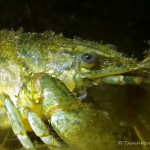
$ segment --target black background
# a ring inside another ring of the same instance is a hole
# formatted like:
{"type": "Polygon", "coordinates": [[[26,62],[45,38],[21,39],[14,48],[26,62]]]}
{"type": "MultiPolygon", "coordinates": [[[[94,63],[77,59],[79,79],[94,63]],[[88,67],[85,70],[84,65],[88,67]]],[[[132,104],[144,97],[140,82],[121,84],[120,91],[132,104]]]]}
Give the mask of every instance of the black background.
{"type": "Polygon", "coordinates": [[[73,38],[74,36],[81,37],[84,39],[98,41],[104,41],[104,43],[110,43],[115,45],[122,51],[133,57],[142,58],[142,52],[147,46],[147,44],[143,42],[150,39],[150,1],[146,0],[139,1],[133,0],[112,0],[114,1],[102,0],[97,1],[91,0],[4,0],[0,2],[0,29],[13,29],[15,30],[22,26],[25,32],[42,32],[46,30],[52,30],[58,33],[63,33],[67,37],[73,38]]]}

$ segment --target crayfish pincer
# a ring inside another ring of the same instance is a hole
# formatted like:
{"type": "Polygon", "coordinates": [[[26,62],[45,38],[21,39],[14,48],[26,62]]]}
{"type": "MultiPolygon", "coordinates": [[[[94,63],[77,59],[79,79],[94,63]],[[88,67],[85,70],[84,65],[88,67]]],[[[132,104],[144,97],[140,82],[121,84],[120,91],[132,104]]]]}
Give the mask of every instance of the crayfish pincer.
{"type": "MultiPolygon", "coordinates": [[[[147,50],[144,60],[140,62],[135,59],[125,57],[123,53],[117,52],[111,44],[106,44],[87,41],[75,38],[71,39],[66,38],[61,35],[57,35],[50,31],[47,31],[43,33],[24,33],[21,29],[17,31],[13,31],[4,30],[0,31],[0,128],[4,129],[12,127],[14,132],[20,141],[24,148],[34,148],[35,146],[27,132],[34,132],[45,144],[60,148],[66,148],[65,144],[76,149],[87,150],[85,149],[94,150],[103,149],[115,146],[117,142],[113,133],[114,130],[110,120],[104,114],[99,108],[95,109],[91,104],[92,100],[86,103],[79,99],[79,97],[83,99],[83,97],[88,99],[88,93],[86,94],[79,95],[79,93],[88,87],[93,86],[106,84],[125,85],[130,84],[139,85],[150,84],[150,54],[147,50]],[[52,125],[53,130],[50,131],[52,125]]],[[[135,129],[140,140],[140,130],[135,129]]],[[[103,97],[100,97],[99,103],[103,97]]]]}
{"type": "Polygon", "coordinates": [[[112,139],[112,134],[110,129],[108,130],[105,123],[109,124],[109,120],[100,112],[93,110],[91,106],[83,103],[78,99],[68,90],[64,84],[57,79],[45,74],[41,74],[36,77],[27,83],[29,85],[23,85],[23,88],[18,97],[18,104],[19,106],[18,111],[15,107],[8,96],[4,95],[4,102],[6,109],[9,120],[10,118],[11,125],[14,131],[18,138],[25,148],[32,148],[34,147],[27,134],[25,130],[28,123],[37,136],[41,138],[44,143],[53,146],[57,148],[64,148],[64,145],[60,142],[52,135],[47,127],[42,120],[40,116],[46,116],[47,120],[51,124],[53,128],[63,141],[73,148],[80,149],[98,149],[102,148],[111,147],[113,142],[112,139]],[[25,99],[30,97],[32,92],[34,96],[35,102],[29,102],[33,104],[28,105],[28,101],[23,102],[27,104],[22,104],[22,97],[25,99]],[[19,112],[25,118],[21,119],[19,116],[19,112]],[[24,108],[23,105],[27,105],[24,108]],[[23,122],[26,122],[24,126],[23,122]],[[39,102],[36,104],[37,100],[39,102]],[[29,106],[33,105],[32,107],[29,106]]]}

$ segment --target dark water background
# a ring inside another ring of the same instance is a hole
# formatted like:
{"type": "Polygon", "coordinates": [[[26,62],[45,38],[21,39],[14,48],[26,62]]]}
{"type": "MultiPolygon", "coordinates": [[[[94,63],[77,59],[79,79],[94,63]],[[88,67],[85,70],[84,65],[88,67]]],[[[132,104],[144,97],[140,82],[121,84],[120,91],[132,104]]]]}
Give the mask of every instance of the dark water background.
{"type": "MultiPolygon", "coordinates": [[[[150,40],[150,1],[146,0],[139,1],[133,0],[112,0],[114,1],[94,0],[0,0],[0,29],[12,29],[16,30],[23,26],[24,32],[42,32],[46,30],[51,30],[57,33],[63,33],[67,37],[73,38],[75,36],[80,37],[84,39],[98,41],[102,41],[105,43],[109,43],[113,44],[117,46],[119,51],[123,51],[125,53],[129,56],[133,57],[137,57],[138,59],[142,59],[143,55],[142,56],[143,51],[149,47],[149,46],[144,42],[150,40]]],[[[94,90],[89,89],[88,92],[90,96],[102,109],[106,110],[110,113],[110,117],[114,119],[114,124],[122,120],[127,121],[134,118],[127,110],[129,105],[134,111],[135,108],[136,116],[142,117],[143,123],[147,122],[145,126],[150,129],[150,125],[149,114],[150,114],[149,107],[150,104],[149,87],[125,86],[126,87],[118,86],[109,86],[107,87],[99,87],[94,90]],[[101,97],[103,98],[100,103],[98,102],[101,97]]],[[[13,146],[15,142],[8,141],[7,144],[7,148],[13,146]]],[[[123,133],[124,137],[128,137],[130,134],[128,131],[123,133]]],[[[134,134],[131,134],[132,140],[136,139],[137,140],[134,134]]],[[[6,133],[1,132],[1,135],[4,134],[6,133]]],[[[122,129],[126,131],[126,128],[122,129]]],[[[138,147],[130,148],[133,149],[138,147]]],[[[132,126],[131,129],[128,130],[132,130],[132,126]]]]}
{"type": "Polygon", "coordinates": [[[150,39],[150,11],[149,7],[150,5],[150,1],[146,0],[139,1],[131,0],[115,0],[111,1],[99,0],[0,0],[0,29],[6,28],[9,29],[18,29],[19,27],[23,27],[25,31],[30,31],[42,32],[46,30],[52,30],[58,33],[62,32],[65,36],[70,37],[76,36],[91,40],[98,41],[103,41],[107,43],[111,43],[117,46],[121,51],[125,51],[130,55],[141,58],[141,53],[145,48],[146,44],[143,42],[150,39]]]}

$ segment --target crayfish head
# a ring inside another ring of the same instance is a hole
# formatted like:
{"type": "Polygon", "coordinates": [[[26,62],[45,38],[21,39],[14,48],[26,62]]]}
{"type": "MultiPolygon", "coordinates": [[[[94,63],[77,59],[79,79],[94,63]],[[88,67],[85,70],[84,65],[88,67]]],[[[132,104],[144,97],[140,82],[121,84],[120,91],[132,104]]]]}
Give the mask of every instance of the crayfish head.
{"type": "Polygon", "coordinates": [[[79,87],[85,86],[83,87],[90,86],[100,84],[102,80],[100,79],[103,79],[107,77],[119,75],[133,71],[135,68],[135,62],[137,62],[133,59],[125,57],[123,54],[117,51],[109,44],[108,44],[90,43],[92,44],[83,48],[82,46],[82,51],[84,48],[84,52],[83,50],[78,57],[78,62],[76,67],[78,71],[77,72],[75,76],[76,85],[77,89],[79,87]]]}

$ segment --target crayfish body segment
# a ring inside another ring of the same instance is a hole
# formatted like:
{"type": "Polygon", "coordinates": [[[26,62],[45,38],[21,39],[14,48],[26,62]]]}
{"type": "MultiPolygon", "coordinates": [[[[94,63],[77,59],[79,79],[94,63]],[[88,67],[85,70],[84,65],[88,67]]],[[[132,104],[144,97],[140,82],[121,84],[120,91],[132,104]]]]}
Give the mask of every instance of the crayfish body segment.
{"type": "Polygon", "coordinates": [[[65,141],[68,145],[83,149],[98,149],[98,145],[102,145],[103,142],[111,144],[110,143],[111,134],[109,130],[104,133],[106,122],[109,122],[99,111],[95,110],[88,104],[82,103],[77,97],[75,93],[89,86],[94,86],[102,83],[109,84],[116,84],[120,85],[129,84],[138,84],[150,83],[149,74],[150,76],[150,59],[149,52],[143,61],[139,62],[136,59],[126,58],[122,53],[115,51],[111,45],[92,42],[75,39],[69,39],[65,38],[61,35],[56,35],[52,32],[36,33],[23,33],[22,30],[12,31],[2,30],[0,33],[0,128],[8,128],[11,126],[20,141],[25,148],[33,148],[34,145],[27,135],[27,131],[34,131],[37,136],[39,136],[44,143],[58,147],[63,147],[61,142],[58,141],[51,133],[43,121],[46,118],[63,141],[65,141]]]}

